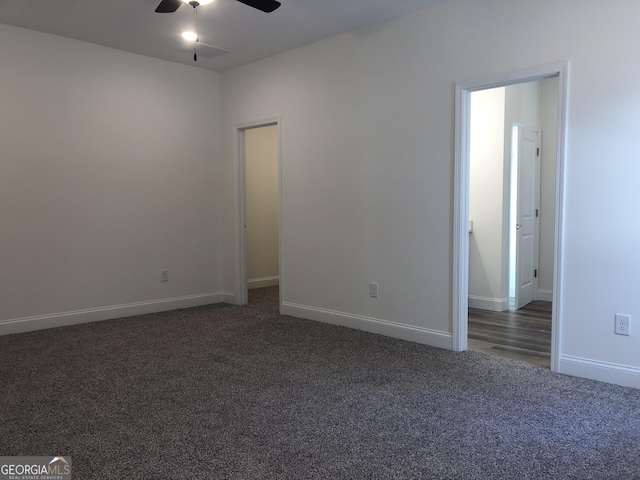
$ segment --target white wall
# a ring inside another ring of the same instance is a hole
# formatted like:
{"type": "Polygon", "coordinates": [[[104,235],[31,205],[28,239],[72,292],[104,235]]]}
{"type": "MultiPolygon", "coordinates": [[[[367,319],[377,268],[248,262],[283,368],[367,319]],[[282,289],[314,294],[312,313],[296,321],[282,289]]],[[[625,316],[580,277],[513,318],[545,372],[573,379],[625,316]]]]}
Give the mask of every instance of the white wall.
{"type": "Polygon", "coordinates": [[[0,144],[3,152],[0,179],[0,224],[3,228],[0,252],[0,334],[215,301],[222,299],[217,184],[219,121],[218,74],[46,34],[0,25],[0,62],[3,66],[0,78],[0,144]],[[169,283],[160,283],[160,269],[169,268],[169,283]]]}
{"type": "Polygon", "coordinates": [[[262,127],[245,130],[245,155],[247,219],[246,233],[247,243],[247,275],[249,288],[255,288],[278,285],[279,268],[278,223],[279,210],[278,199],[279,191],[278,168],[278,125],[262,127]]]}
{"type": "MultiPolygon", "coordinates": [[[[538,93],[540,82],[526,82],[506,87],[505,104],[505,121],[509,124],[506,128],[511,134],[511,124],[517,123],[535,128],[539,127],[539,118],[538,114],[539,108],[539,95],[538,93]]],[[[511,138],[507,139],[506,151],[511,152],[511,138]]]]}
{"type": "Polygon", "coordinates": [[[557,121],[558,77],[541,80],[539,92],[540,105],[539,116],[542,128],[541,143],[541,183],[540,206],[540,256],[539,267],[538,296],[548,300],[553,291],[553,272],[555,219],[554,214],[556,206],[556,170],[557,156],[556,152],[557,142],[557,121]]]}
{"type": "MultiPolygon", "coordinates": [[[[640,173],[640,147],[635,139],[640,128],[640,64],[635,62],[640,6],[635,0],[619,0],[605,3],[594,0],[542,0],[534,2],[451,0],[392,22],[346,34],[221,74],[224,133],[236,123],[282,115],[284,308],[288,313],[365,328],[441,346],[451,346],[452,310],[453,95],[455,82],[566,60],[571,63],[567,139],[564,270],[560,371],[640,386],[640,334],[624,337],[613,335],[613,313],[627,313],[640,322],[637,274],[640,268],[640,226],[634,206],[640,204],[640,191],[636,186],[640,173]],[[380,282],[380,299],[368,297],[368,282],[380,282]]],[[[222,182],[225,217],[225,287],[234,289],[234,244],[232,142],[230,133],[224,140],[225,175],[222,182]]]]}
{"type": "MultiPolygon", "coordinates": [[[[473,224],[473,231],[469,236],[469,307],[498,311],[502,311],[508,309],[508,297],[503,290],[504,277],[503,266],[503,250],[508,248],[508,238],[504,242],[503,213],[505,199],[504,184],[505,138],[505,87],[472,92],[470,110],[470,171],[469,194],[469,217],[473,224]]],[[[506,191],[506,203],[509,197],[506,191]]]]}

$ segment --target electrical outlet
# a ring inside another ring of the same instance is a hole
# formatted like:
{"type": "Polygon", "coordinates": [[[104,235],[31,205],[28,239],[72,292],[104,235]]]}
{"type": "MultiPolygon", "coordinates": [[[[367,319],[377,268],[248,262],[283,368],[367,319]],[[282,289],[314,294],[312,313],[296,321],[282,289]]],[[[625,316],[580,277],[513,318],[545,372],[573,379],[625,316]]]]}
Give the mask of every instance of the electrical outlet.
{"type": "Polygon", "coordinates": [[[629,336],[630,334],[631,315],[615,314],[615,334],[622,335],[629,336]]]}
{"type": "Polygon", "coordinates": [[[163,269],[161,270],[160,281],[163,282],[168,282],[169,280],[169,273],[168,269],[163,269]]]}
{"type": "Polygon", "coordinates": [[[370,297],[377,298],[378,298],[378,292],[379,284],[375,282],[371,282],[373,283],[370,283],[370,297]]]}

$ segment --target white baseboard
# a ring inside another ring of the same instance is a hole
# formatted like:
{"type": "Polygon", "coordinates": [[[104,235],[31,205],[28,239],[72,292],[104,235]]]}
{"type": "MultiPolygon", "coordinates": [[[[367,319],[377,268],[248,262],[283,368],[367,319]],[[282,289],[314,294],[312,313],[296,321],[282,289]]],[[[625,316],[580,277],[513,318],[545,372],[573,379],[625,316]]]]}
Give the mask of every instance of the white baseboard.
{"type": "Polygon", "coordinates": [[[222,301],[225,303],[231,304],[235,305],[237,303],[236,300],[236,295],[234,292],[230,292],[224,291],[226,292],[222,292],[222,301]]]}
{"type": "Polygon", "coordinates": [[[279,276],[269,276],[271,277],[266,277],[250,279],[247,281],[248,285],[248,289],[261,288],[279,285],[279,276]]]}
{"type": "Polygon", "coordinates": [[[451,350],[452,346],[452,335],[448,332],[438,331],[425,328],[357,315],[325,309],[296,304],[288,302],[282,302],[282,314],[356,329],[414,342],[451,350]]]}
{"type": "Polygon", "coordinates": [[[505,311],[509,309],[509,299],[507,298],[500,299],[496,298],[482,297],[483,296],[468,295],[468,305],[470,308],[474,308],[492,311],[499,312],[505,311]]]}
{"type": "Polygon", "coordinates": [[[569,375],[587,378],[600,381],[629,387],[640,388],[640,368],[606,362],[599,361],[566,355],[561,355],[559,361],[558,372],[569,375]]]}
{"type": "Polygon", "coordinates": [[[553,301],[553,292],[552,290],[542,289],[538,289],[536,295],[536,300],[551,302],[553,301]]]}
{"type": "Polygon", "coordinates": [[[223,293],[208,293],[121,305],[44,315],[4,320],[0,321],[0,335],[5,335],[78,324],[131,316],[179,309],[217,303],[221,303],[223,299],[223,293]]]}

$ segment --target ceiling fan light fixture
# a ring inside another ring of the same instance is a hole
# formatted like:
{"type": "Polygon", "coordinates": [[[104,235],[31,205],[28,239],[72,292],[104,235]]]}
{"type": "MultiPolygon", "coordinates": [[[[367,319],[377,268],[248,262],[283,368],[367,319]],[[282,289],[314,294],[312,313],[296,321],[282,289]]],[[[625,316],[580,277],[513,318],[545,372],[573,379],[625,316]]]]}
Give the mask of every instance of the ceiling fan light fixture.
{"type": "MultiPolygon", "coordinates": [[[[198,6],[202,6],[210,3],[214,0],[198,0],[198,6]]],[[[190,4],[190,0],[182,0],[183,3],[190,4]]]]}
{"type": "MultiPolygon", "coordinates": [[[[195,12],[197,6],[205,5],[210,3],[214,0],[204,0],[200,1],[196,0],[162,0],[155,10],[156,13],[173,13],[184,3],[185,3],[193,7],[195,12]]],[[[277,0],[237,0],[240,2],[251,7],[266,13],[272,12],[280,7],[281,3],[277,0]]]]}
{"type": "Polygon", "coordinates": [[[185,31],[180,35],[186,40],[192,42],[192,41],[196,41],[197,37],[198,37],[196,33],[192,31],[185,31]]]}

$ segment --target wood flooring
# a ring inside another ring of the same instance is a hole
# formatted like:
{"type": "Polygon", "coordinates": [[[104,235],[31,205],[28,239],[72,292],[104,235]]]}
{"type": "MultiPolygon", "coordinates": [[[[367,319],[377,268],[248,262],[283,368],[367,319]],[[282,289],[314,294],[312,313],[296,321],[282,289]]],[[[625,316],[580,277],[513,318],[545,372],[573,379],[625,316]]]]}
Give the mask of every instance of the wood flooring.
{"type": "Polygon", "coordinates": [[[518,310],[498,312],[469,308],[468,337],[468,347],[472,350],[530,362],[550,368],[551,328],[551,302],[535,301],[518,310]]]}

